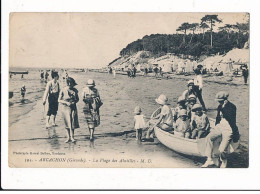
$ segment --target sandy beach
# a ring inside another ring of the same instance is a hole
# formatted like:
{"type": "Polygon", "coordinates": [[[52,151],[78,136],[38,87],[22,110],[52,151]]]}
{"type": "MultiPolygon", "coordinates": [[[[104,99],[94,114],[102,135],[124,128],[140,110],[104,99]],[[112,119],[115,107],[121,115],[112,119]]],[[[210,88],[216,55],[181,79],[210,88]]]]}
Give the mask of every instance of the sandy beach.
{"type": "MultiPolygon", "coordinates": [[[[49,129],[45,129],[45,120],[44,109],[41,98],[43,91],[45,85],[38,80],[36,81],[39,86],[39,91],[38,98],[33,98],[33,102],[28,111],[19,114],[21,115],[13,114],[14,108],[10,109],[9,118],[9,166],[12,167],[181,167],[198,168],[206,159],[193,158],[179,154],[163,146],[156,138],[154,143],[138,143],[135,139],[135,132],[133,128],[133,113],[134,107],[138,105],[142,108],[144,115],[148,118],[158,106],[155,101],[156,97],[163,93],[169,98],[170,106],[175,107],[178,98],[186,88],[186,84],[189,77],[180,76],[175,78],[158,80],[153,77],[146,77],[138,76],[132,79],[124,75],[117,75],[116,78],[106,73],[89,72],[71,73],[68,74],[75,79],[78,84],[76,88],[79,90],[80,101],[77,105],[79,116],[80,128],[75,131],[76,143],[65,143],[66,132],[64,128],[64,123],[60,112],[58,112],[57,119],[58,126],[49,129]],[[94,142],[89,142],[89,133],[87,129],[83,112],[82,113],[83,104],[81,92],[86,83],[89,78],[94,79],[102,100],[104,104],[101,108],[101,125],[95,131],[96,137],[94,142]],[[72,157],[86,162],[73,162],[62,165],[54,162],[39,162],[40,159],[49,155],[61,157],[64,153],[68,157],[72,157]],[[34,158],[36,161],[31,161],[23,162],[26,159],[34,158]],[[113,159],[118,161],[113,163],[113,159]],[[142,158],[146,162],[141,162],[142,158]]],[[[248,167],[248,145],[249,129],[248,125],[249,119],[249,86],[240,84],[240,80],[232,84],[224,83],[219,83],[211,78],[205,78],[203,93],[203,97],[208,110],[207,113],[209,117],[215,118],[217,103],[214,99],[217,92],[223,90],[230,92],[229,98],[237,107],[237,123],[241,136],[241,145],[237,152],[233,153],[228,167],[235,168],[248,167]]],[[[62,77],[59,82],[64,85],[62,77]]],[[[20,108],[24,106],[26,105],[19,104],[20,108]]]]}

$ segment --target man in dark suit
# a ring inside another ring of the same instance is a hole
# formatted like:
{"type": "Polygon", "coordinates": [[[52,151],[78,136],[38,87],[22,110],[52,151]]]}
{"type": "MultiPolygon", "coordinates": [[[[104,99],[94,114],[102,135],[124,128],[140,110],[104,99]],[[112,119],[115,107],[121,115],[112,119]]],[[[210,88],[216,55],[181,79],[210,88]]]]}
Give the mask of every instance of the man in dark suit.
{"type": "Polygon", "coordinates": [[[220,161],[222,162],[220,167],[222,168],[226,168],[227,164],[227,149],[231,142],[232,140],[234,143],[238,142],[239,138],[239,133],[238,128],[236,124],[236,106],[228,100],[229,93],[225,92],[220,92],[216,94],[216,99],[219,103],[219,105],[217,109],[217,115],[216,120],[215,127],[206,138],[206,146],[205,155],[208,157],[206,163],[201,167],[207,167],[213,164],[215,164],[212,158],[213,148],[213,144],[217,139],[221,137],[222,138],[221,142],[219,146],[220,157],[220,161]]]}

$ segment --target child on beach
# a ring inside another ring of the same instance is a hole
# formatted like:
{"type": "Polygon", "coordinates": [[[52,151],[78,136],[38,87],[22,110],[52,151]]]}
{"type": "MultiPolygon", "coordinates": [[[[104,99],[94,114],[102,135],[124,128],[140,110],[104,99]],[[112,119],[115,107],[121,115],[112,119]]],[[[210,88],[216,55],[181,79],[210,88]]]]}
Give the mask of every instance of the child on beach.
{"type": "Polygon", "coordinates": [[[203,108],[200,104],[196,104],[192,107],[192,111],[195,112],[195,115],[191,123],[191,130],[192,134],[191,138],[194,139],[198,138],[198,139],[206,136],[209,132],[210,125],[209,120],[206,114],[202,112],[203,108]]]}
{"type": "Polygon", "coordinates": [[[68,77],[66,81],[67,82],[67,86],[61,90],[59,97],[58,102],[62,104],[62,113],[64,118],[65,126],[65,127],[67,131],[67,140],[65,141],[66,143],[70,141],[72,142],[76,142],[76,140],[74,138],[74,130],[77,128],[79,128],[78,117],[77,108],[76,104],[79,100],[78,94],[78,90],[75,88],[73,87],[77,85],[77,84],[73,78],[69,77],[68,77]]]}
{"type": "Polygon", "coordinates": [[[52,115],[53,117],[52,124],[53,126],[57,126],[55,120],[56,122],[56,117],[58,109],[58,101],[60,89],[59,82],[58,83],[59,76],[57,72],[51,72],[52,80],[47,83],[43,98],[43,104],[45,107],[47,97],[48,99],[48,104],[49,104],[47,113],[46,122],[46,128],[49,128],[50,126],[49,122],[52,115]]]}
{"type": "Polygon", "coordinates": [[[26,88],[24,84],[21,88],[21,93],[22,99],[23,101],[25,96],[26,90],[26,88]]]}
{"type": "Polygon", "coordinates": [[[140,113],[142,112],[142,111],[140,107],[138,106],[136,106],[134,110],[134,114],[137,114],[134,117],[134,125],[136,132],[136,140],[141,141],[142,137],[142,131],[146,126],[144,119],[144,115],[140,113]]]}
{"type": "Polygon", "coordinates": [[[100,117],[99,110],[103,103],[101,101],[100,96],[98,91],[95,87],[95,81],[91,79],[90,78],[87,82],[87,87],[84,88],[82,93],[83,101],[85,104],[83,111],[86,119],[90,134],[90,141],[93,141],[94,139],[94,133],[95,127],[99,126],[100,124],[100,117]]]}
{"type": "Polygon", "coordinates": [[[174,133],[176,136],[188,138],[190,137],[190,121],[187,117],[187,111],[185,109],[181,109],[179,112],[179,117],[174,125],[173,124],[174,129],[174,133]]]}
{"type": "Polygon", "coordinates": [[[143,141],[153,141],[153,138],[150,138],[150,134],[153,132],[155,127],[157,126],[161,128],[163,130],[167,131],[171,131],[173,128],[173,118],[172,111],[168,105],[168,98],[163,94],[161,94],[155,101],[159,104],[161,108],[161,113],[157,116],[160,118],[155,118],[149,123],[156,123],[151,127],[149,128],[147,132],[146,137],[143,141]]]}
{"type": "Polygon", "coordinates": [[[177,107],[173,109],[172,108],[174,122],[176,122],[177,118],[178,120],[179,115],[179,111],[183,109],[187,110],[185,109],[187,108],[185,103],[186,102],[184,97],[183,99],[183,96],[180,96],[178,99],[177,103],[177,107]]]}

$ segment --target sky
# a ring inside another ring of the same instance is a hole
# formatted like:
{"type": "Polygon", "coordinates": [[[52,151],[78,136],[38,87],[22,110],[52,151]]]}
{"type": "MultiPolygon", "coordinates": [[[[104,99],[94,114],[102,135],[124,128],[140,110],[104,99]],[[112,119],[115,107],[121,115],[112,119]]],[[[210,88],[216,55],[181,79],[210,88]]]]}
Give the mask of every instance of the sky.
{"type": "MultiPolygon", "coordinates": [[[[171,34],[176,33],[176,30],[182,23],[187,22],[191,23],[195,22],[200,23],[200,19],[208,13],[11,13],[9,20],[9,33],[10,37],[9,42],[9,63],[10,67],[14,67],[61,68],[99,68],[107,66],[109,63],[119,56],[120,51],[130,43],[147,35],[154,34],[171,34]]],[[[246,21],[246,13],[216,13],[223,22],[215,27],[215,29],[226,24],[233,24],[246,21]]]]}

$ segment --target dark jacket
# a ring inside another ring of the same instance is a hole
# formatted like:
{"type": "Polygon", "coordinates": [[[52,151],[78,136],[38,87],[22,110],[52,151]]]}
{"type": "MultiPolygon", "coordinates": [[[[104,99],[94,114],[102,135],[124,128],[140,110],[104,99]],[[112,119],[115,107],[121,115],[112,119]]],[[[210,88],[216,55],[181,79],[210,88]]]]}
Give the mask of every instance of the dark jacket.
{"type": "Polygon", "coordinates": [[[238,128],[236,124],[236,106],[232,103],[228,101],[224,107],[223,109],[222,105],[219,105],[217,109],[217,114],[216,121],[215,125],[217,125],[221,120],[220,112],[222,112],[223,116],[228,122],[232,130],[233,134],[233,141],[236,142],[238,141],[239,137],[239,133],[238,128]]]}

